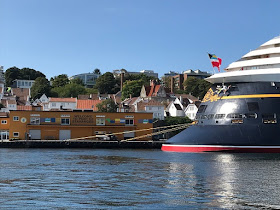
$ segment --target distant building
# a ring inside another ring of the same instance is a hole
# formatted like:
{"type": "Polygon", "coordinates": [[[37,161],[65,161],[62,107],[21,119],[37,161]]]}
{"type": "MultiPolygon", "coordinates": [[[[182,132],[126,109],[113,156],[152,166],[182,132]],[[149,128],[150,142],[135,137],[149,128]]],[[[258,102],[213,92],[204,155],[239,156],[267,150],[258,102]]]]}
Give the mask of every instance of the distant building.
{"type": "Polygon", "coordinates": [[[196,70],[194,71],[190,69],[189,70],[183,71],[182,74],[179,74],[171,77],[171,92],[174,92],[174,90],[183,90],[184,88],[183,84],[187,79],[189,77],[194,77],[199,79],[203,79],[208,77],[212,75],[211,74],[207,72],[203,72],[199,70],[196,70]]]}
{"type": "Polygon", "coordinates": [[[136,112],[148,112],[153,113],[153,117],[155,120],[155,118],[160,120],[164,120],[164,105],[159,102],[158,102],[154,100],[150,100],[148,101],[142,100],[136,104],[136,112]]]}
{"type": "Polygon", "coordinates": [[[201,71],[198,69],[194,71],[190,69],[188,70],[186,70],[181,73],[184,75],[184,80],[188,79],[186,78],[190,76],[195,77],[201,79],[207,78],[208,77],[212,75],[210,73],[201,71]]]}
{"type": "Polygon", "coordinates": [[[69,78],[70,80],[72,79],[79,78],[83,81],[84,85],[88,88],[92,88],[96,83],[97,78],[101,75],[93,73],[83,73],[81,74],[75,75],[69,78]]]}
{"type": "Polygon", "coordinates": [[[121,74],[121,73],[133,75],[145,74],[147,76],[151,76],[157,78],[158,78],[158,73],[156,73],[152,70],[142,70],[139,72],[132,72],[124,70],[120,69],[122,70],[114,70],[113,72],[114,76],[120,76],[121,74]]]}
{"type": "Polygon", "coordinates": [[[150,99],[154,97],[166,97],[166,90],[162,85],[158,84],[156,84],[154,80],[151,80],[149,86],[145,86],[143,85],[140,93],[140,97],[144,99],[150,99]]]}
{"type": "Polygon", "coordinates": [[[72,110],[76,109],[77,105],[77,98],[56,98],[50,97],[49,100],[49,102],[47,106],[47,110],[45,108],[43,109],[47,111],[50,110],[60,110],[65,109],[72,110]]]}
{"type": "Polygon", "coordinates": [[[12,87],[17,88],[31,88],[35,82],[35,80],[25,80],[17,79],[13,81],[12,87]]]}
{"type": "Polygon", "coordinates": [[[167,72],[169,73],[165,73],[163,77],[169,77],[178,75],[179,73],[172,71],[167,72]]]}

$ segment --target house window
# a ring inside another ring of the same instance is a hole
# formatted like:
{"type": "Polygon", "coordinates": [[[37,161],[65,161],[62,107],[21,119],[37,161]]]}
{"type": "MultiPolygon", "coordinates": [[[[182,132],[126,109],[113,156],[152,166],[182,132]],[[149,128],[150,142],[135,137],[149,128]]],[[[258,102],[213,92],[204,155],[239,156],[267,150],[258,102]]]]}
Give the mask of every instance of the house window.
{"type": "Polygon", "coordinates": [[[3,120],[2,119],[1,124],[7,124],[7,120],[3,120]]]}
{"type": "Polygon", "coordinates": [[[68,118],[61,118],[61,125],[70,125],[70,119],[68,118]]]}
{"type": "Polygon", "coordinates": [[[129,125],[130,126],[134,125],[134,120],[132,119],[126,119],[125,121],[125,125],[129,125]]]}
{"type": "Polygon", "coordinates": [[[13,119],[13,121],[19,121],[19,116],[14,116],[13,119]]]}
{"type": "Polygon", "coordinates": [[[105,125],[105,118],[96,118],[96,125],[105,125]]]}
{"type": "Polygon", "coordinates": [[[52,103],[52,107],[55,107],[56,105],[56,103],[52,103]]]}
{"type": "Polygon", "coordinates": [[[36,124],[36,125],[40,124],[40,118],[36,117],[31,117],[30,120],[30,124],[36,124]]]}
{"type": "Polygon", "coordinates": [[[19,132],[13,132],[13,137],[19,137],[19,132]]]}

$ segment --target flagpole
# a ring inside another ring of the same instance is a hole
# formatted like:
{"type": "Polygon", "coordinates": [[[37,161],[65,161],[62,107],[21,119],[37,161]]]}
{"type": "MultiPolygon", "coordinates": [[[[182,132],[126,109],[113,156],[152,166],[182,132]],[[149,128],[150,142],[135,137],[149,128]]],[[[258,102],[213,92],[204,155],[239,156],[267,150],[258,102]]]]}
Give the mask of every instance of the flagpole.
{"type": "MultiPolygon", "coordinates": [[[[213,69],[213,76],[215,73],[214,66],[213,68],[212,66],[213,69]]],[[[210,64],[212,65],[212,63],[210,64]]]]}

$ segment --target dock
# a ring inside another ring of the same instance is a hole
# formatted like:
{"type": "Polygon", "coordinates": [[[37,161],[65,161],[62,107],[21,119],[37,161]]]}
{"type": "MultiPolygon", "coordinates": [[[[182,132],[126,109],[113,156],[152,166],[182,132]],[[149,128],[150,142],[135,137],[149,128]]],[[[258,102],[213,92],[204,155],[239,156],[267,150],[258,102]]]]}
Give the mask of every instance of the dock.
{"type": "Polygon", "coordinates": [[[111,141],[89,140],[37,140],[16,140],[12,141],[0,141],[0,148],[91,148],[95,149],[99,148],[104,149],[115,149],[119,148],[136,149],[160,149],[165,140],[153,141],[111,141]]]}

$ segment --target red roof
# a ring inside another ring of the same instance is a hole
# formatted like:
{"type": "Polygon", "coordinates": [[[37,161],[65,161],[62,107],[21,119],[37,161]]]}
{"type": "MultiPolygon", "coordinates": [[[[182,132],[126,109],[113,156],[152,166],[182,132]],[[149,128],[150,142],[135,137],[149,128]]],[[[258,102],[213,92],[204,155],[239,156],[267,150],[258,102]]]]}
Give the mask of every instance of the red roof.
{"type": "Polygon", "coordinates": [[[50,97],[49,100],[51,102],[71,102],[75,103],[77,100],[77,98],[56,98],[50,97]]]}
{"type": "Polygon", "coordinates": [[[153,85],[149,87],[146,87],[147,93],[149,91],[148,95],[147,96],[151,97],[152,96],[156,96],[161,86],[162,85],[153,85]]]}
{"type": "Polygon", "coordinates": [[[143,101],[141,101],[137,103],[137,110],[140,111],[144,111],[146,106],[161,106],[165,107],[164,106],[163,104],[159,102],[154,100],[151,100],[147,102],[143,101]]]}
{"type": "Polygon", "coordinates": [[[98,111],[97,107],[96,105],[100,103],[102,103],[102,101],[98,100],[79,100],[78,98],[77,103],[77,109],[88,110],[98,111]]]}
{"type": "Polygon", "coordinates": [[[17,108],[17,110],[32,110],[32,106],[28,105],[26,106],[18,105],[17,108]]]}

